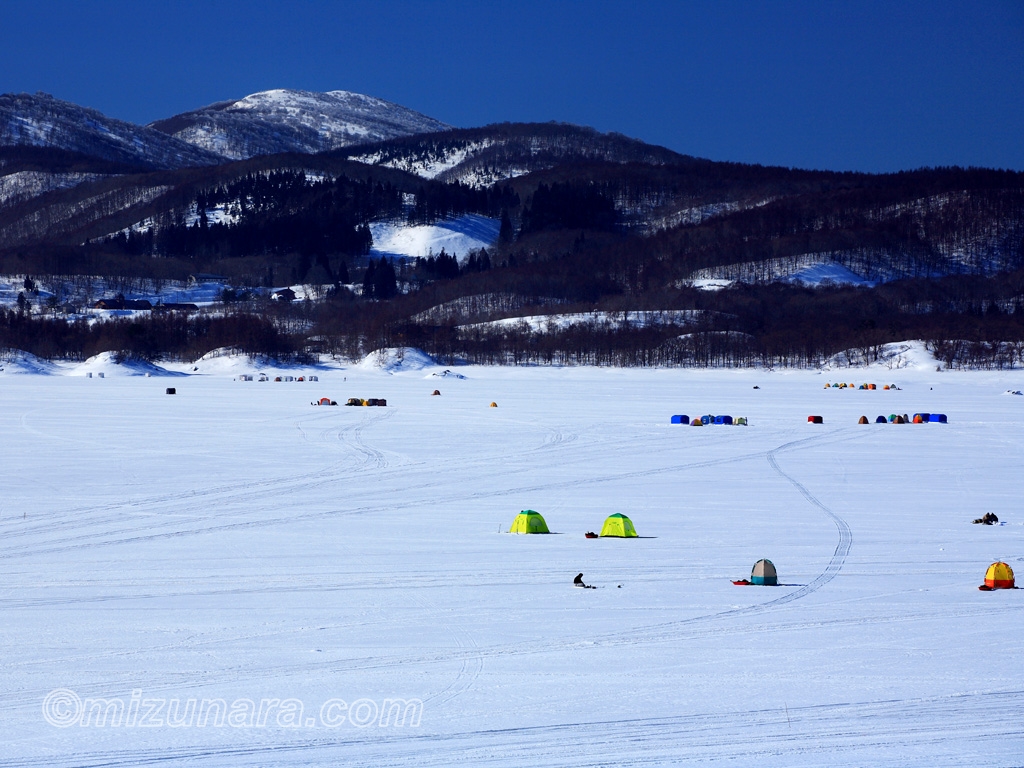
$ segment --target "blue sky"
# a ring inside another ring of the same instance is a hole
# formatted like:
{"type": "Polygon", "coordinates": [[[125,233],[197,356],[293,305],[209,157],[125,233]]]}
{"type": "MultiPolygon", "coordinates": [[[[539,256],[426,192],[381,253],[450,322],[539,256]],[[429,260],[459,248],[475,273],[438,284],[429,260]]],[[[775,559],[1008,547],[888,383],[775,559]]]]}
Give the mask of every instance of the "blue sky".
{"type": "Polygon", "coordinates": [[[410,0],[251,2],[223,0],[149,2],[134,0],[4,0],[0,7],[0,92],[43,92],[141,124],[217,101],[278,87],[318,90],[346,89],[391,100],[461,128],[502,121],[565,121],[618,132],[685,153],[713,159],[841,170],[886,171],[951,164],[1024,169],[1024,0],[795,2],[550,0],[414,2],[410,0]]]}

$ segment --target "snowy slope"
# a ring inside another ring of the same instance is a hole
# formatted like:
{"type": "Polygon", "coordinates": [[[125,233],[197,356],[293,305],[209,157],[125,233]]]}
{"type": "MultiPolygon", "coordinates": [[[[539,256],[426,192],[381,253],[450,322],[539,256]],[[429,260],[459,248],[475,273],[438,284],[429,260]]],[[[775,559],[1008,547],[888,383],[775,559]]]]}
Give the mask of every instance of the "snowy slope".
{"type": "Polygon", "coordinates": [[[0,94],[0,146],[24,145],[64,149],[103,159],[157,168],[177,168],[215,164],[222,160],[218,156],[156,130],[107,117],[100,112],[57,99],[46,94],[9,94],[0,94]]]}
{"type": "Polygon", "coordinates": [[[466,329],[478,328],[484,330],[525,325],[535,332],[545,332],[551,329],[564,330],[574,325],[585,325],[603,328],[638,328],[671,325],[683,325],[694,322],[702,316],[703,312],[699,310],[641,310],[637,311],[614,312],[598,311],[583,313],[556,313],[541,315],[528,315],[470,324],[460,326],[466,329]]]}
{"type": "Polygon", "coordinates": [[[382,256],[406,258],[425,257],[439,254],[443,248],[448,255],[456,255],[461,259],[468,257],[469,252],[491,247],[497,240],[500,228],[500,220],[475,214],[467,214],[430,225],[409,225],[402,222],[374,222],[370,226],[373,243],[372,254],[378,257],[382,256]]]}
{"type": "Polygon", "coordinates": [[[459,368],[465,379],[370,365],[323,372],[315,383],[236,382],[230,373],[176,378],[177,396],[164,395],[167,382],[141,377],[9,376],[0,387],[0,420],[7,432],[0,520],[4,663],[2,768],[160,764],[164,766],[466,765],[959,766],[1021,764],[1024,668],[1015,649],[1024,633],[1024,591],[978,592],[987,564],[1002,558],[1024,578],[1024,516],[1021,512],[1024,398],[1002,395],[1023,386],[1022,373],[937,373],[926,368],[858,370],[855,379],[899,384],[895,391],[825,390],[826,376],[808,372],[459,368]],[[947,425],[856,425],[859,415],[923,410],[948,413],[947,425]],[[727,413],[749,417],[749,428],[670,426],[673,413],[727,413]],[[627,512],[643,539],[584,539],[611,512],[627,512]],[[504,532],[521,508],[540,510],[557,536],[515,536],[504,532]],[[774,560],[783,587],[733,587],[762,556],[774,560]],[[383,700],[419,701],[419,722],[380,724],[383,700]],[[312,407],[322,397],[386,397],[387,408],[312,407]],[[197,721],[199,704],[221,700],[240,717],[197,721]],[[970,524],[986,510],[1000,515],[997,527],[970,524]],[[570,586],[579,571],[595,591],[570,586]]]}
{"type": "Polygon", "coordinates": [[[298,90],[276,89],[253,94],[236,101],[226,101],[153,123],[149,127],[229,159],[242,159],[258,155],[292,152],[311,153],[418,133],[442,131],[450,126],[404,107],[373,97],[341,90],[320,93],[298,90]]]}

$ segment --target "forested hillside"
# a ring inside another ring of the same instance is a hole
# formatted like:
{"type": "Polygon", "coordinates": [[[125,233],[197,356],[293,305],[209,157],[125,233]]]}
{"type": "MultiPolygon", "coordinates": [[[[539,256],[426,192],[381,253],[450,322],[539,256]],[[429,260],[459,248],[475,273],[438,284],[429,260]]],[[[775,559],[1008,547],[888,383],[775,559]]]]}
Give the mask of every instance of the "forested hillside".
{"type": "Polygon", "coordinates": [[[854,347],[870,358],[889,342],[922,337],[942,349],[950,365],[1017,365],[1024,328],[1024,177],[1018,173],[985,169],[928,169],[885,175],[822,172],[715,162],[689,157],[623,137],[560,124],[507,124],[416,135],[314,155],[284,154],[187,169],[154,170],[62,150],[7,147],[0,162],[0,274],[67,281],[93,276],[136,286],[188,279],[197,273],[221,275],[224,300],[183,319],[135,317],[83,327],[67,312],[33,313],[31,297],[6,310],[2,344],[52,356],[79,356],[103,346],[147,356],[187,356],[212,343],[286,355],[359,354],[379,346],[416,345],[448,361],[593,363],[623,365],[814,365],[854,347]],[[370,227],[386,222],[392,231],[443,224],[471,214],[493,219],[498,238],[473,251],[390,255],[376,251],[370,227]],[[271,290],[306,285],[302,303],[270,302],[271,290]],[[659,313],[659,322],[635,321],[645,312],[659,313]]]}

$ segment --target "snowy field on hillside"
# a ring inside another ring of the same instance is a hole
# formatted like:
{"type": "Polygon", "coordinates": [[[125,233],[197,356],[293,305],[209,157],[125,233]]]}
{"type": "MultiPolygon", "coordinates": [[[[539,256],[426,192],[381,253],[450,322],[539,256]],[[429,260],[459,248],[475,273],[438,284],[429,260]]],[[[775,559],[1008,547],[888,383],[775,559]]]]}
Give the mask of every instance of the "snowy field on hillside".
{"type": "Polygon", "coordinates": [[[1024,396],[1024,373],[939,373],[927,358],[905,367],[792,372],[459,367],[448,372],[412,350],[372,356],[359,365],[287,370],[319,381],[247,381],[239,376],[267,369],[225,355],[166,370],[118,367],[110,357],[71,367],[11,358],[0,372],[0,425],[4,439],[0,509],[3,768],[66,766],[517,766],[704,765],[727,766],[1019,766],[1024,764],[1024,590],[979,591],[988,564],[1002,559],[1024,576],[1024,396]],[[858,416],[944,412],[949,424],[857,425],[858,416]],[[616,511],[632,518],[640,539],[585,539],[616,511]],[[760,557],[775,562],[781,587],[734,586],[760,557]],[[541,512],[554,535],[510,535],[509,526],[522,508],[541,512]],[[672,414],[746,416],[749,427],[670,425],[672,414]],[[313,407],[318,398],[386,398],[387,407],[313,407]],[[835,378],[878,390],[824,389],[835,378]],[[999,515],[999,526],[970,524],[987,511],[999,515]],[[571,586],[580,571],[594,591],[571,586]]]}
{"type": "Polygon", "coordinates": [[[436,256],[444,249],[448,255],[455,255],[461,260],[468,258],[469,253],[484,248],[490,248],[497,240],[500,228],[500,220],[475,214],[466,214],[462,216],[428,225],[411,225],[389,222],[375,222],[370,224],[373,243],[371,254],[376,257],[409,258],[436,256]]]}

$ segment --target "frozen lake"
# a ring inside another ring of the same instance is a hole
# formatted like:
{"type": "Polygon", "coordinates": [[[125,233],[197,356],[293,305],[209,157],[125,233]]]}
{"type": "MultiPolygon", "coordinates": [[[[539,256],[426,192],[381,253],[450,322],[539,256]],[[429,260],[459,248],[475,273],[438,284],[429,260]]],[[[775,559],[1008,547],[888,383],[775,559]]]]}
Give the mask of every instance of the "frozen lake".
{"type": "Polygon", "coordinates": [[[815,372],[457,368],[465,378],[435,376],[438,366],[390,373],[368,367],[316,371],[319,382],[238,382],[224,366],[178,377],[36,375],[0,374],[2,590],[1,766],[239,766],[622,765],[913,766],[1024,765],[1023,591],[978,592],[988,564],[1003,559],[1024,579],[1024,398],[1006,393],[1024,387],[1024,373],[940,373],[926,362],[914,368],[815,372]],[[858,418],[921,411],[947,413],[949,424],[857,425],[858,418]],[[585,539],[615,511],[629,515],[641,539],[585,539]],[[734,587],[760,557],[774,561],[782,587],[734,587]],[[695,428],[669,424],[672,414],[746,416],[750,425],[695,428]],[[517,512],[540,511],[556,536],[508,535],[517,512]],[[387,398],[386,408],[312,407],[322,397],[387,398]],[[386,700],[404,702],[405,723],[380,723],[386,700]],[[875,391],[823,388],[835,380],[878,383],[875,391]],[[998,514],[1000,526],[971,525],[985,511],[998,514]],[[579,571],[597,590],[573,589],[579,571]],[[230,711],[218,723],[218,700],[230,711]]]}

